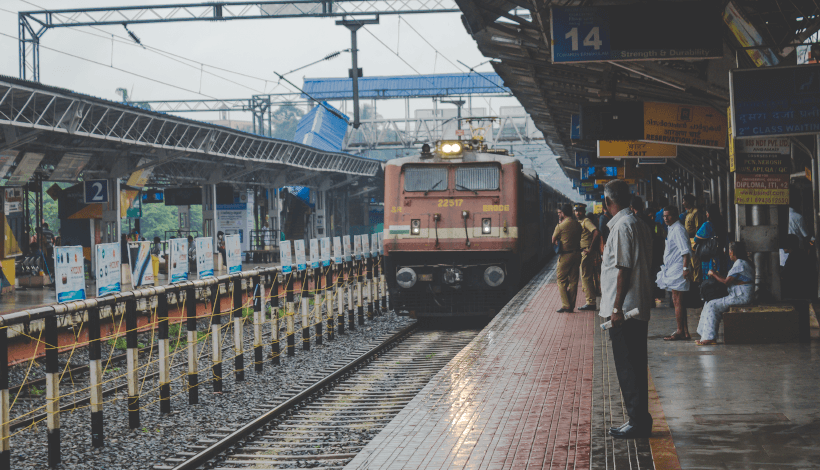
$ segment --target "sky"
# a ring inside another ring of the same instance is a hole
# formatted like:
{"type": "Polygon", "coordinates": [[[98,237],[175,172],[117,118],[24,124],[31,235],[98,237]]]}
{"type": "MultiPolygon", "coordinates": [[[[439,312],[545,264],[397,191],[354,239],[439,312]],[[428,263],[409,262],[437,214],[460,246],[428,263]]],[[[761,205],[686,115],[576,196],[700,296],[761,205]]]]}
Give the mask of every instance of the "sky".
{"type": "MultiPolygon", "coordinates": [[[[41,38],[40,66],[41,82],[106,99],[120,100],[116,88],[127,88],[131,100],[151,100],[247,98],[254,94],[292,92],[293,88],[278,79],[274,72],[283,74],[350,47],[350,34],[346,27],[335,25],[334,18],[304,18],[133,25],[129,27],[146,48],[137,45],[122,26],[112,26],[51,29],[41,38]]],[[[484,73],[494,71],[462,25],[459,12],[430,14],[381,15],[380,24],[367,26],[358,33],[359,65],[367,76],[469,72],[458,60],[484,73]]],[[[168,0],[136,0],[132,2],[91,0],[3,0],[0,4],[0,74],[18,77],[17,12],[42,9],[85,8],[173,3],[168,0]]],[[[286,76],[300,87],[304,77],[346,77],[351,66],[351,54],[343,52],[338,58],[316,64],[286,76]]],[[[404,117],[404,107],[400,101],[383,101],[378,104],[379,113],[387,117],[404,117]]],[[[493,98],[491,102],[474,101],[474,106],[489,107],[497,111],[500,106],[519,106],[517,100],[493,98]]],[[[535,163],[541,174],[555,173],[554,157],[544,157],[535,163]]],[[[568,181],[557,181],[558,189],[568,194],[572,191],[568,181]]],[[[217,119],[215,115],[187,114],[188,119],[217,119]]],[[[429,101],[412,104],[417,107],[433,108],[429,101]]],[[[232,119],[251,119],[233,112],[232,119]]]]}

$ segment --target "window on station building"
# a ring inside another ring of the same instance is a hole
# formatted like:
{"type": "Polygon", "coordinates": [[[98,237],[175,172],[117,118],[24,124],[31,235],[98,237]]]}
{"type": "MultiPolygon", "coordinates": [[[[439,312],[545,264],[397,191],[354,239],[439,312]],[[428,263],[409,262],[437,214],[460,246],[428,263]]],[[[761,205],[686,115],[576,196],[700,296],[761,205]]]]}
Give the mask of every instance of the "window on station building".
{"type": "Polygon", "coordinates": [[[404,168],[404,187],[405,191],[443,191],[448,189],[448,171],[446,166],[429,166],[427,167],[415,166],[404,168]]]}
{"type": "Polygon", "coordinates": [[[480,166],[459,166],[456,170],[456,189],[462,191],[495,190],[499,190],[499,168],[496,166],[482,165],[480,166]]]}

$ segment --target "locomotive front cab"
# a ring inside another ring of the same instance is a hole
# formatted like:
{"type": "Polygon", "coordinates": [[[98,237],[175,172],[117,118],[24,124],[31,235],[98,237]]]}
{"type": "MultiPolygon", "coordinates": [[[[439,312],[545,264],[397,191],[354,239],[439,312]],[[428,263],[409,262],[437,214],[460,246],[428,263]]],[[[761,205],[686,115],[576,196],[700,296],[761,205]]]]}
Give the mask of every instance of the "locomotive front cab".
{"type": "Polygon", "coordinates": [[[385,191],[385,236],[386,270],[391,297],[399,311],[418,316],[470,315],[488,315],[496,313],[506,302],[518,282],[520,261],[516,259],[516,176],[520,165],[515,159],[502,154],[476,150],[468,143],[445,143],[437,144],[435,155],[404,158],[387,162],[385,191]]]}

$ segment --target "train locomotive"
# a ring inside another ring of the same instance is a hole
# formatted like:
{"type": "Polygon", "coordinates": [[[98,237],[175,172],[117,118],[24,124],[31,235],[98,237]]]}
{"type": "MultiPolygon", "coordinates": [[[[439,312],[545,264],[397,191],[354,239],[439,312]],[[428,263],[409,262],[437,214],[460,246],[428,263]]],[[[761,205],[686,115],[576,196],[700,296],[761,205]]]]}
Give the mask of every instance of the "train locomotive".
{"type": "Polygon", "coordinates": [[[400,314],[418,317],[491,316],[497,313],[543,265],[554,252],[550,239],[557,221],[556,209],[571,200],[541,181],[535,172],[523,169],[522,164],[505,150],[491,149],[482,140],[473,140],[437,142],[434,148],[426,144],[419,155],[389,160],[385,169],[385,216],[384,235],[385,269],[392,307],[400,314]]]}

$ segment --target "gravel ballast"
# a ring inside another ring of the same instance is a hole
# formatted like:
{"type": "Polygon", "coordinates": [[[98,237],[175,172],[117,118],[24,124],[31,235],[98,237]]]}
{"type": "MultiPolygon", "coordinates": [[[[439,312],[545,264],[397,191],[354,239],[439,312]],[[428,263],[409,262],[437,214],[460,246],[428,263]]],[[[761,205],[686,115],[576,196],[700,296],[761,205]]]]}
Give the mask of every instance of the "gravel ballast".
{"type": "MultiPolygon", "coordinates": [[[[269,357],[269,345],[265,346],[265,364],[263,373],[253,371],[253,352],[245,352],[245,382],[235,383],[232,358],[225,357],[223,363],[223,394],[212,393],[210,360],[202,360],[199,365],[199,391],[199,405],[188,405],[188,393],[183,389],[185,376],[175,379],[171,387],[171,415],[160,415],[156,379],[147,380],[142,388],[152,392],[141,397],[141,429],[129,430],[126,395],[125,391],[105,398],[105,447],[96,449],[91,446],[90,425],[90,412],[88,408],[60,414],[62,445],[62,464],[57,468],[70,469],[149,469],[208,434],[220,428],[237,426],[256,417],[260,413],[249,410],[256,404],[279,396],[337,360],[368,344],[375,342],[378,337],[403,327],[415,320],[389,314],[367,320],[366,325],[336,336],[332,342],[325,339],[323,346],[312,344],[309,352],[301,351],[301,335],[298,329],[296,357],[286,357],[283,336],[281,366],[272,366],[269,357]]],[[[12,469],[47,468],[46,428],[43,422],[30,429],[22,430],[11,438],[12,469]]],[[[184,370],[172,371],[172,378],[184,374],[184,370]]],[[[245,342],[250,339],[246,330],[245,342]]]]}

